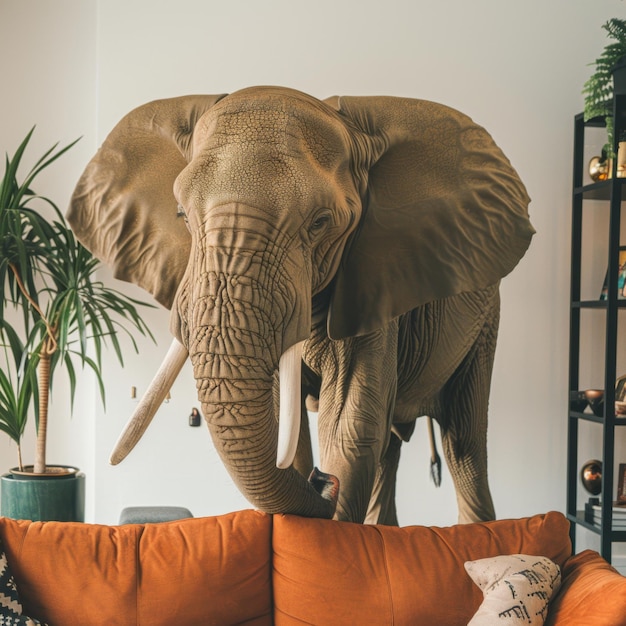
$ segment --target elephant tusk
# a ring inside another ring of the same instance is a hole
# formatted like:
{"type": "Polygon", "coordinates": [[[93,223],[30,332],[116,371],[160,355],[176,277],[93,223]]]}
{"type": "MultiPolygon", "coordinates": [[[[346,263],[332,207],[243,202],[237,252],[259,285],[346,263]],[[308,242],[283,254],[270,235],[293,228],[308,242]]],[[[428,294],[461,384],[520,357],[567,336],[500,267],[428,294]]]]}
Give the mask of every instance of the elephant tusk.
{"type": "Polygon", "coordinates": [[[297,449],[300,428],[301,414],[301,365],[303,346],[303,342],[298,342],[289,348],[281,357],[279,363],[279,385],[280,389],[279,422],[276,466],[281,469],[287,469],[293,462],[297,449]]]}
{"type": "Polygon", "coordinates": [[[141,438],[161,404],[167,395],[188,357],[188,352],[178,340],[174,339],[159,369],[150,384],[139,404],[121,434],[110,457],[110,464],[116,465],[126,458],[141,438]]]}

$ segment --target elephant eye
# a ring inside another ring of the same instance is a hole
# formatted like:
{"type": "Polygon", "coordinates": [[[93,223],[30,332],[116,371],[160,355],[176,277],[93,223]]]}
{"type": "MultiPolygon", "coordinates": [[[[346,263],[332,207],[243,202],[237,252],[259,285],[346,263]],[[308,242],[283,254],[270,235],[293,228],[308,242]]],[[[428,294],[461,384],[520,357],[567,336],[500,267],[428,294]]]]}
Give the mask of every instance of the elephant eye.
{"type": "Polygon", "coordinates": [[[191,232],[191,231],[187,215],[184,208],[181,204],[178,204],[177,207],[177,215],[176,213],[177,218],[183,218],[186,227],[189,232],[191,232]]]}
{"type": "Polygon", "coordinates": [[[315,236],[321,233],[327,226],[331,220],[331,215],[329,211],[324,211],[317,215],[311,224],[310,229],[311,235],[315,236]]]}

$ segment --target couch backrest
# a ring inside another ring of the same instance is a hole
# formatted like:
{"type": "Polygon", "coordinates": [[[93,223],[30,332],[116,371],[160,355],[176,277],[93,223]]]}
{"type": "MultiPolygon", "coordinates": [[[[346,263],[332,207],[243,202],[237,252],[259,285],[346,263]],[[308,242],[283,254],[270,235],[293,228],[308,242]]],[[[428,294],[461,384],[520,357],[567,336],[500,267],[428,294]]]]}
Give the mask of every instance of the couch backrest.
{"type": "Polygon", "coordinates": [[[52,626],[199,626],[240,624],[252,626],[310,624],[323,626],[410,625],[465,626],[482,601],[482,593],[465,572],[463,562],[499,555],[520,553],[545,556],[562,565],[571,552],[567,521],[562,514],[553,512],[528,518],[442,528],[414,526],[402,528],[362,525],[281,515],[271,516],[250,510],[224,515],[156,524],[113,526],[56,522],[29,522],[0,518],[0,538],[15,578],[25,614],[47,621],[52,626]]]}
{"type": "Polygon", "coordinates": [[[519,553],[546,556],[561,566],[570,554],[569,524],[563,514],[551,512],[519,520],[507,520],[442,528],[416,526],[403,528],[359,525],[279,515],[274,516],[273,545],[273,580],[276,624],[280,626],[310,624],[323,626],[410,625],[465,626],[483,601],[482,593],[465,572],[464,562],[494,556],[519,553]]]}
{"type": "Polygon", "coordinates": [[[237,624],[265,626],[273,623],[270,571],[272,517],[255,511],[242,511],[222,516],[184,520],[159,524],[108,526],[74,523],[17,521],[0,517],[0,535],[26,615],[45,620],[52,626],[174,626],[199,626],[237,624]]]}

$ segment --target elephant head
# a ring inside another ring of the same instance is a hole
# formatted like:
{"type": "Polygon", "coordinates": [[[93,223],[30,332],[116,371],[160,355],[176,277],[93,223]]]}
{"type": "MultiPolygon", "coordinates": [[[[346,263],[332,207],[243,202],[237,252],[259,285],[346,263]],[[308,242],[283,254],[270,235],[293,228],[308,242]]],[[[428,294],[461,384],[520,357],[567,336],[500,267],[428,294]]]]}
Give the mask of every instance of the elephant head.
{"type": "MultiPolygon", "coordinates": [[[[219,96],[193,96],[156,101],[133,110],[116,126],[86,169],[77,186],[67,217],[81,242],[114,267],[116,276],[142,286],[171,311],[171,332],[185,348],[174,352],[191,357],[199,397],[214,443],[233,478],[249,501],[267,511],[329,517],[333,515],[335,489],[317,489],[290,466],[298,430],[284,427],[282,417],[299,414],[301,345],[311,332],[314,298],[327,319],[327,333],[333,340],[368,333],[421,304],[495,284],[515,266],[526,250],[533,232],[527,216],[528,195],[514,170],[485,130],[459,112],[433,102],[393,97],[336,97],[323,101],[286,88],[259,87],[219,96]],[[280,435],[272,391],[279,368],[281,391],[280,435]],[[285,397],[284,389],[297,390],[285,397]]],[[[146,420],[130,429],[142,431],[146,420]]],[[[333,487],[332,477],[321,483],[333,487]]]]}

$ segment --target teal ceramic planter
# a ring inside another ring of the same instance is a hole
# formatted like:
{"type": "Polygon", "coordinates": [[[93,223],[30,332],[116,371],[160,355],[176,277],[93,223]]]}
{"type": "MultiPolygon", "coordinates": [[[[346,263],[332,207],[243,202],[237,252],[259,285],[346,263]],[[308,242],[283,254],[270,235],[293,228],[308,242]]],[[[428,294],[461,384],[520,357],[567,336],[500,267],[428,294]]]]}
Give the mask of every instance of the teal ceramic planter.
{"type": "Polygon", "coordinates": [[[0,476],[0,514],[5,517],[35,521],[69,521],[84,522],[85,498],[85,475],[79,472],[68,476],[58,477],[27,477],[23,475],[18,478],[9,473],[0,476]]]}

